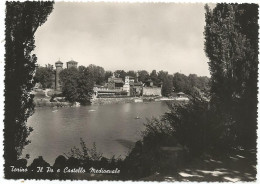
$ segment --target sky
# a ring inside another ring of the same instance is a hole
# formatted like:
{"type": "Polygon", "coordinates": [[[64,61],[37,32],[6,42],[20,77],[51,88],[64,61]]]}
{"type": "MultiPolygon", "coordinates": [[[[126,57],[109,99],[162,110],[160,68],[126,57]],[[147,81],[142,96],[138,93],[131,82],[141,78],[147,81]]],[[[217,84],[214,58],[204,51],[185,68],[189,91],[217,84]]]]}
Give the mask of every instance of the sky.
{"type": "Polygon", "coordinates": [[[186,74],[194,73],[200,76],[209,76],[208,61],[204,51],[204,38],[203,34],[205,23],[205,15],[204,4],[197,3],[192,4],[172,3],[107,3],[101,2],[97,3],[83,2],[79,3],[75,2],[56,2],[53,11],[49,16],[47,20],[37,31],[35,35],[35,43],[36,47],[34,52],[38,58],[38,62],[42,67],[46,64],[53,64],[60,59],[64,64],[65,68],[66,62],[72,59],[78,62],[78,65],[88,66],[90,64],[101,66],[106,70],[114,71],[118,69],[129,70],[146,70],[150,72],[154,69],[158,71],[162,70],[167,71],[171,74],[178,72],[186,74]]]}

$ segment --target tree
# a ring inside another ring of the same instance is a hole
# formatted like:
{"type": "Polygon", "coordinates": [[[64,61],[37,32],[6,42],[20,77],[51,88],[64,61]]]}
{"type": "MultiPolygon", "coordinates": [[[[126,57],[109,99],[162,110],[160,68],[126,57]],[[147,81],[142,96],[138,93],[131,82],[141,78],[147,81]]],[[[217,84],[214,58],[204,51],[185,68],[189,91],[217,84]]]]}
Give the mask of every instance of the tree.
{"type": "MultiPolygon", "coordinates": [[[[166,160],[162,153],[161,148],[164,147],[179,147],[180,145],[184,148],[183,151],[182,159],[187,158],[185,153],[189,153],[189,158],[201,157],[202,153],[212,151],[211,149],[216,147],[222,141],[218,134],[221,128],[216,122],[214,117],[212,120],[212,117],[217,116],[208,109],[208,102],[200,98],[192,98],[188,103],[178,102],[169,102],[168,105],[169,111],[164,114],[159,118],[147,119],[147,122],[144,124],[145,128],[142,133],[143,137],[142,141],[138,141],[124,160],[125,168],[124,166],[123,174],[128,174],[135,179],[143,178],[157,172],[161,173],[174,169],[176,165],[166,160]],[[139,168],[137,172],[137,168],[139,168]]],[[[226,150],[221,147],[219,147],[221,151],[226,150]]]]}
{"type": "Polygon", "coordinates": [[[203,77],[199,77],[195,74],[190,74],[187,79],[188,79],[187,87],[186,90],[187,88],[187,93],[192,94],[196,93],[197,92],[201,94],[204,93],[204,97],[205,95],[207,96],[209,92],[210,88],[209,90],[209,78],[205,76],[203,77]]]}
{"type": "Polygon", "coordinates": [[[129,70],[127,73],[128,76],[136,77],[136,72],[132,70],[129,70]]]}
{"type": "Polygon", "coordinates": [[[145,82],[149,79],[149,73],[145,70],[142,70],[138,71],[138,80],[144,83],[145,82]]]}
{"type": "Polygon", "coordinates": [[[26,124],[27,119],[34,113],[33,96],[31,91],[35,84],[33,76],[36,66],[37,58],[35,54],[31,54],[35,47],[34,42],[34,35],[39,26],[40,26],[46,21],[48,16],[52,11],[54,2],[26,2],[6,2],[6,15],[5,46],[6,50],[5,59],[6,63],[5,68],[5,112],[4,143],[5,151],[4,153],[6,178],[10,177],[8,173],[9,167],[13,162],[19,158],[25,145],[29,144],[30,142],[27,138],[32,130],[32,128],[28,127],[26,124]]]}
{"type": "Polygon", "coordinates": [[[168,72],[164,71],[163,72],[162,70],[158,72],[158,80],[159,82],[163,82],[164,79],[168,76],[168,72]]]}
{"type": "Polygon", "coordinates": [[[188,77],[189,82],[191,86],[197,86],[199,82],[198,76],[195,74],[190,74],[188,77]]]}
{"type": "Polygon", "coordinates": [[[204,76],[205,77],[200,77],[195,74],[191,74],[188,76],[184,75],[186,74],[176,73],[174,74],[173,79],[173,85],[175,92],[183,92],[191,96],[193,96],[199,94],[204,96],[208,96],[209,90],[209,78],[204,76]]]}
{"type": "Polygon", "coordinates": [[[104,81],[105,83],[105,71],[103,67],[98,66],[91,64],[87,67],[88,69],[88,70],[91,74],[95,83],[99,85],[101,85],[104,81]]]}
{"type": "Polygon", "coordinates": [[[78,97],[77,101],[84,105],[85,105],[90,102],[90,100],[92,96],[94,84],[94,80],[92,74],[91,76],[91,72],[88,69],[83,66],[80,66],[79,69],[79,74],[77,82],[78,88],[77,86],[77,91],[78,97]]]}
{"type": "Polygon", "coordinates": [[[113,76],[113,72],[111,71],[105,71],[105,82],[107,82],[109,77],[113,76]]]}
{"type": "Polygon", "coordinates": [[[170,111],[165,113],[162,117],[162,120],[165,125],[169,124],[171,128],[167,128],[172,131],[172,135],[182,146],[186,146],[189,150],[191,156],[201,156],[201,154],[206,152],[212,149],[215,151],[218,149],[222,151],[222,152],[231,146],[226,142],[224,142],[221,135],[223,127],[219,125],[219,116],[213,112],[208,107],[208,102],[204,98],[198,97],[191,98],[188,103],[177,102],[173,103],[168,103],[168,107],[170,111]]]}
{"type": "Polygon", "coordinates": [[[42,87],[45,88],[50,88],[52,87],[53,79],[54,72],[53,67],[52,65],[47,65],[44,67],[39,66],[36,70],[35,77],[35,81],[41,83],[42,87]]]}
{"type": "Polygon", "coordinates": [[[73,67],[68,69],[65,69],[60,72],[60,79],[62,88],[62,92],[66,99],[70,102],[78,102],[84,105],[90,102],[91,97],[93,90],[94,83],[93,74],[92,68],[81,66],[77,69],[73,67]]]}
{"type": "Polygon", "coordinates": [[[123,70],[116,70],[114,73],[115,77],[118,77],[123,79],[124,80],[125,80],[125,76],[128,74],[123,70]]]}
{"type": "MultiPolygon", "coordinates": [[[[209,93],[210,89],[210,79],[206,76],[201,76],[197,77],[196,81],[195,86],[203,92],[205,93],[209,93]]],[[[190,76],[189,77],[190,79],[190,76]]]]}
{"type": "Polygon", "coordinates": [[[79,73],[77,69],[73,67],[67,69],[65,69],[60,72],[59,77],[60,75],[60,80],[62,88],[62,92],[66,99],[67,100],[70,102],[76,102],[78,98],[78,91],[77,93],[78,87],[78,83],[79,73]]]}
{"type": "Polygon", "coordinates": [[[229,129],[234,131],[234,140],[235,140],[244,145],[255,145],[256,137],[257,99],[258,53],[258,5],[254,4],[218,4],[212,11],[208,6],[205,6],[206,12],[206,24],[204,33],[205,37],[205,50],[206,54],[209,59],[209,66],[212,80],[211,81],[211,104],[216,110],[220,114],[228,115],[230,120],[225,123],[229,129]]]}
{"type": "Polygon", "coordinates": [[[126,75],[129,76],[134,77],[134,81],[137,82],[137,73],[135,71],[131,70],[129,71],[128,71],[126,75]]]}
{"type": "Polygon", "coordinates": [[[171,75],[166,75],[168,76],[163,79],[162,91],[162,95],[165,96],[170,96],[172,92],[173,88],[173,84],[172,77],[171,75]]]}
{"type": "Polygon", "coordinates": [[[156,70],[154,70],[150,73],[150,77],[153,82],[154,85],[157,86],[158,86],[158,76],[156,70]]]}
{"type": "Polygon", "coordinates": [[[183,74],[177,72],[177,73],[174,74],[173,79],[173,85],[176,92],[182,92],[186,93],[189,92],[190,87],[191,88],[189,80],[187,76],[183,74]]]}

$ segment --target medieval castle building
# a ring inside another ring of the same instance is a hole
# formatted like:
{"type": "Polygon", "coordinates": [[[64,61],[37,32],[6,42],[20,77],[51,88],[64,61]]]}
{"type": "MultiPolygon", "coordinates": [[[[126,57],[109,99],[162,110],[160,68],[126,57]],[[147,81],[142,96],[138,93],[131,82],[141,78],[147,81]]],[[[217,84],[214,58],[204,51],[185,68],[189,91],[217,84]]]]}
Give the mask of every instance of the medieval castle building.
{"type": "MultiPolygon", "coordinates": [[[[55,82],[54,86],[55,90],[60,91],[61,89],[60,82],[59,82],[60,80],[59,75],[60,73],[63,69],[63,61],[62,63],[59,59],[59,61],[55,62],[56,71],[55,72],[55,82]]],[[[73,68],[77,68],[77,64],[79,63],[73,60],[72,60],[70,61],[69,61],[65,64],[67,64],[67,69],[70,68],[75,67],[73,68]]]]}
{"type": "MultiPolygon", "coordinates": [[[[110,77],[109,76],[107,83],[103,86],[95,85],[93,91],[94,91],[93,95],[93,99],[94,98],[117,96],[161,96],[161,87],[159,87],[153,86],[153,83],[149,80],[145,83],[139,82],[134,80],[134,77],[130,76],[126,76],[124,80],[121,78],[115,77],[114,75],[110,77]]],[[[61,91],[61,89],[60,76],[59,78],[60,73],[63,69],[63,62],[59,61],[55,62],[55,65],[56,69],[54,75],[54,82],[53,86],[56,91],[61,91]]],[[[72,68],[72,67],[77,68],[78,62],[72,60],[67,62],[66,63],[67,69],[72,68]]]]}

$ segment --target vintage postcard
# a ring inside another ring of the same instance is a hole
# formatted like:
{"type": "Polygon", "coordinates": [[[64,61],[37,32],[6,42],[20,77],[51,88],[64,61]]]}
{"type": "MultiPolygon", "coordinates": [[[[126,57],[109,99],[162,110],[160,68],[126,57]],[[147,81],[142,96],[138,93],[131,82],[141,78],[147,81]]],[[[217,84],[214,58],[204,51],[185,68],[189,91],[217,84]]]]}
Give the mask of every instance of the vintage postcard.
{"type": "Polygon", "coordinates": [[[211,182],[257,182],[257,107],[259,6],[256,2],[248,3],[230,3],[202,2],[192,3],[162,2],[114,2],[6,1],[4,5],[5,15],[4,60],[3,159],[3,176],[5,182],[31,182],[37,180],[47,183],[51,180],[86,181],[104,181],[211,182]]]}

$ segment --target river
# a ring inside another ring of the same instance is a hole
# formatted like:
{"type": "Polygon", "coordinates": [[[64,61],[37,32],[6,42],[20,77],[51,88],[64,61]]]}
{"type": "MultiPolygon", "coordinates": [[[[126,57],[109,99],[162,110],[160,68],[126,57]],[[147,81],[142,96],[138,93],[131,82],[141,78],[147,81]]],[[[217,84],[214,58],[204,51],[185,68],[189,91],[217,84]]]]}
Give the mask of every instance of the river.
{"type": "Polygon", "coordinates": [[[23,149],[23,156],[30,154],[29,164],[36,158],[39,156],[43,156],[44,160],[53,165],[56,157],[65,153],[68,153],[73,146],[80,147],[80,137],[86,142],[87,146],[91,148],[95,141],[98,151],[103,153],[103,156],[110,158],[114,155],[118,157],[124,158],[136,141],[141,139],[141,131],[145,130],[144,124],[147,118],[158,117],[168,110],[166,102],[148,102],[146,103],[132,103],[120,104],[98,105],[82,106],[78,107],[48,108],[37,108],[34,114],[28,119],[28,126],[33,127],[33,131],[28,138],[32,142],[23,149]]]}

